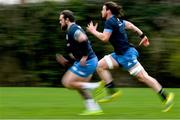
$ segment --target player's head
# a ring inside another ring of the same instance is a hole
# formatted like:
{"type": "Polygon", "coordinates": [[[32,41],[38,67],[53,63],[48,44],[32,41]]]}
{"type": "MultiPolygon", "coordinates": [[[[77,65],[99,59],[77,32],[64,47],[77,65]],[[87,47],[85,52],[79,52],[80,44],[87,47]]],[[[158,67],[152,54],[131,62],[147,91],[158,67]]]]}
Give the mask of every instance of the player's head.
{"type": "Polygon", "coordinates": [[[101,12],[103,20],[104,19],[106,19],[108,15],[116,15],[114,16],[119,17],[123,15],[122,10],[122,6],[121,6],[114,2],[111,1],[109,2],[104,3],[103,7],[101,12]]]}
{"type": "Polygon", "coordinates": [[[63,10],[61,13],[60,11],[59,22],[61,26],[62,31],[63,30],[67,30],[68,24],[68,23],[76,21],[75,20],[75,18],[73,12],[69,10],[63,10]]]}

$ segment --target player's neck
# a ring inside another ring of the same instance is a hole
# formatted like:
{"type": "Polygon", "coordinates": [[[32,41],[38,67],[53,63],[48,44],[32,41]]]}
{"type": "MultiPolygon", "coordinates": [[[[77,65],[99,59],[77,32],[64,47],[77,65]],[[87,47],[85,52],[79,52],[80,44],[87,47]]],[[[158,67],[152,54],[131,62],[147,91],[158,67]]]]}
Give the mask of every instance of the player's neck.
{"type": "Polygon", "coordinates": [[[106,20],[107,20],[112,17],[114,16],[112,14],[108,14],[106,18],[106,20]]]}
{"type": "Polygon", "coordinates": [[[69,21],[67,30],[69,30],[70,27],[74,24],[76,23],[74,22],[70,22],[69,21]]]}

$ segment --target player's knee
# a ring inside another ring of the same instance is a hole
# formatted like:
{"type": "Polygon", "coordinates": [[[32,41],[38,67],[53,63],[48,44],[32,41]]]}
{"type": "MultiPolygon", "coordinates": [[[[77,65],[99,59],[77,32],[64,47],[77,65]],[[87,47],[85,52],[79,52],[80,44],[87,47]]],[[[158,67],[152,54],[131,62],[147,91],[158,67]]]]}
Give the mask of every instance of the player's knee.
{"type": "Polygon", "coordinates": [[[71,88],[72,85],[71,84],[68,80],[62,79],[62,85],[67,88],[71,88]]]}
{"type": "Polygon", "coordinates": [[[141,72],[135,76],[137,77],[139,81],[144,82],[147,80],[148,76],[149,76],[147,72],[141,72]]]}
{"type": "Polygon", "coordinates": [[[96,69],[97,73],[101,73],[104,69],[102,66],[98,66],[96,69]]]}
{"type": "Polygon", "coordinates": [[[98,62],[97,70],[98,69],[100,71],[105,70],[103,69],[108,69],[108,67],[106,63],[104,62],[98,62]]]}
{"type": "Polygon", "coordinates": [[[67,87],[67,85],[65,81],[63,79],[62,82],[61,82],[64,87],[67,87]]]}

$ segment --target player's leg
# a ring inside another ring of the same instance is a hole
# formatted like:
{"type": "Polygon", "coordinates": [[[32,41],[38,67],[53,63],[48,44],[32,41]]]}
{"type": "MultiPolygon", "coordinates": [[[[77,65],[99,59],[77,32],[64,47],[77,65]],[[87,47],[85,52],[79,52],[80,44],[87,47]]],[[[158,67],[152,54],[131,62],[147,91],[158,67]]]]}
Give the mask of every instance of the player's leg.
{"type": "Polygon", "coordinates": [[[138,78],[138,80],[144,83],[150,87],[156,92],[159,92],[162,88],[162,86],[156,81],[158,80],[156,80],[150,76],[148,74],[144,69],[140,63],[138,62],[137,61],[136,65],[135,65],[130,69],[129,70],[130,74],[138,78]]]}
{"type": "Polygon", "coordinates": [[[116,97],[120,96],[120,91],[117,91],[115,87],[115,85],[113,81],[113,79],[109,70],[110,69],[116,68],[120,66],[119,65],[114,58],[110,55],[107,55],[101,59],[98,63],[97,72],[100,78],[105,82],[105,86],[107,89],[108,96],[105,97],[107,98],[103,98],[98,101],[102,103],[105,102],[109,102],[116,98],[116,97]]]}
{"type": "Polygon", "coordinates": [[[90,89],[95,88],[94,85],[90,85],[91,83],[86,82],[90,80],[92,75],[91,75],[88,77],[87,78],[81,77],[68,70],[63,77],[62,80],[63,85],[68,88],[77,90],[79,92],[83,99],[84,99],[85,103],[86,110],[82,113],[79,115],[98,115],[103,114],[103,112],[98,104],[92,97],[91,92],[90,94],[90,89]],[[88,85],[85,84],[87,83],[88,85]]]}
{"type": "MultiPolygon", "coordinates": [[[[80,95],[81,93],[82,98],[85,100],[85,104],[84,102],[86,109],[86,110],[79,114],[82,115],[99,115],[103,114],[103,112],[100,107],[98,103],[92,98],[92,93],[91,95],[90,89],[82,88],[84,89],[79,89],[78,91],[80,95]]],[[[89,81],[90,80],[92,75],[85,80],[85,81],[89,81]]]]}
{"type": "Polygon", "coordinates": [[[79,62],[75,62],[75,63],[65,74],[62,79],[63,85],[69,88],[78,90],[81,95],[85,101],[86,107],[86,111],[81,114],[82,115],[98,115],[103,113],[101,109],[94,99],[93,100],[91,93],[90,95],[90,90],[95,89],[99,86],[99,83],[89,83],[88,81],[91,79],[92,75],[96,69],[97,63],[98,62],[97,58],[93,58],[87,61],[86,62],[86,66],[81,66],[79,62]]]}
{"type": "Polygon", "coordinates": [[[88,78],[81,77],[75,74],[69,70],[65,73],[65,74],[62,79],[62,83],[66,88],[75,89],[94,89],[98,87],[99,85],[99,83],[98,82],[94,83],[89,83],[88,81],[90,80],[91,76],[87,77],[88,78]]]}
{"type": "Polygon", "coordinates": [[[79,94],[81,94],[81,95],[85,101],[85,104],[84,102],[86,109],[86,110],[79,114],[82,115],[99,115],[103,114],[103,112],[97,102],[93,99],[91,94],[89,90],[85,89],[80,89],[82,90],[78,90],[79,94]]]}
{"type": "Polygon", "coordinates": [[[86,62],[86,66],[82,66],[81,67],[80,62],[75,62],[73,66],[70,68],[69,69],[65,74],[62,79],[63,84],[67,87],[69,88],[72,87],[70,88],[81,89],[97,89],[95,88],[99,87],[100,83],[96,82],[97,83],[90,83],[86,81],[89,81],[93,73],[95,72],[98,61],[98,60],[96,57],[91,59],[87,61],[86,62]]]}
{"type": "Polygon", "coordinates": [[[164,105],[165,103],[165,107],[163,111],[166,112],[170,109],[173,105],[174,94],[172,93],[167,93],[162,87],[156,79],[148,75],[148,73],[147,73],[139,62],[138,62],[130,69],[129,70],[130,74],[131,74],[137,77],[139,81],[140,81],[144,83],[150,87],[157,93],[158,93],[161,98],[163,102],[164,105]]]}

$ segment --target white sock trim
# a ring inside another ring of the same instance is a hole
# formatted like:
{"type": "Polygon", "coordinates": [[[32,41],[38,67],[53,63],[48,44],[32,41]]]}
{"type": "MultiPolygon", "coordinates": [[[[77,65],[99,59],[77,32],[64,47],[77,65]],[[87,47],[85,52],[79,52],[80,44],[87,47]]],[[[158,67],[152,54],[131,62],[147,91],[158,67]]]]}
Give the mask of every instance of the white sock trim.
{"type": "Polygon", "coordinates": [[[94,99],[87,99],[86,102],[86,109],[92,111],[97,110],[101,110],[100,106],[96,103],[94,99]]]}

